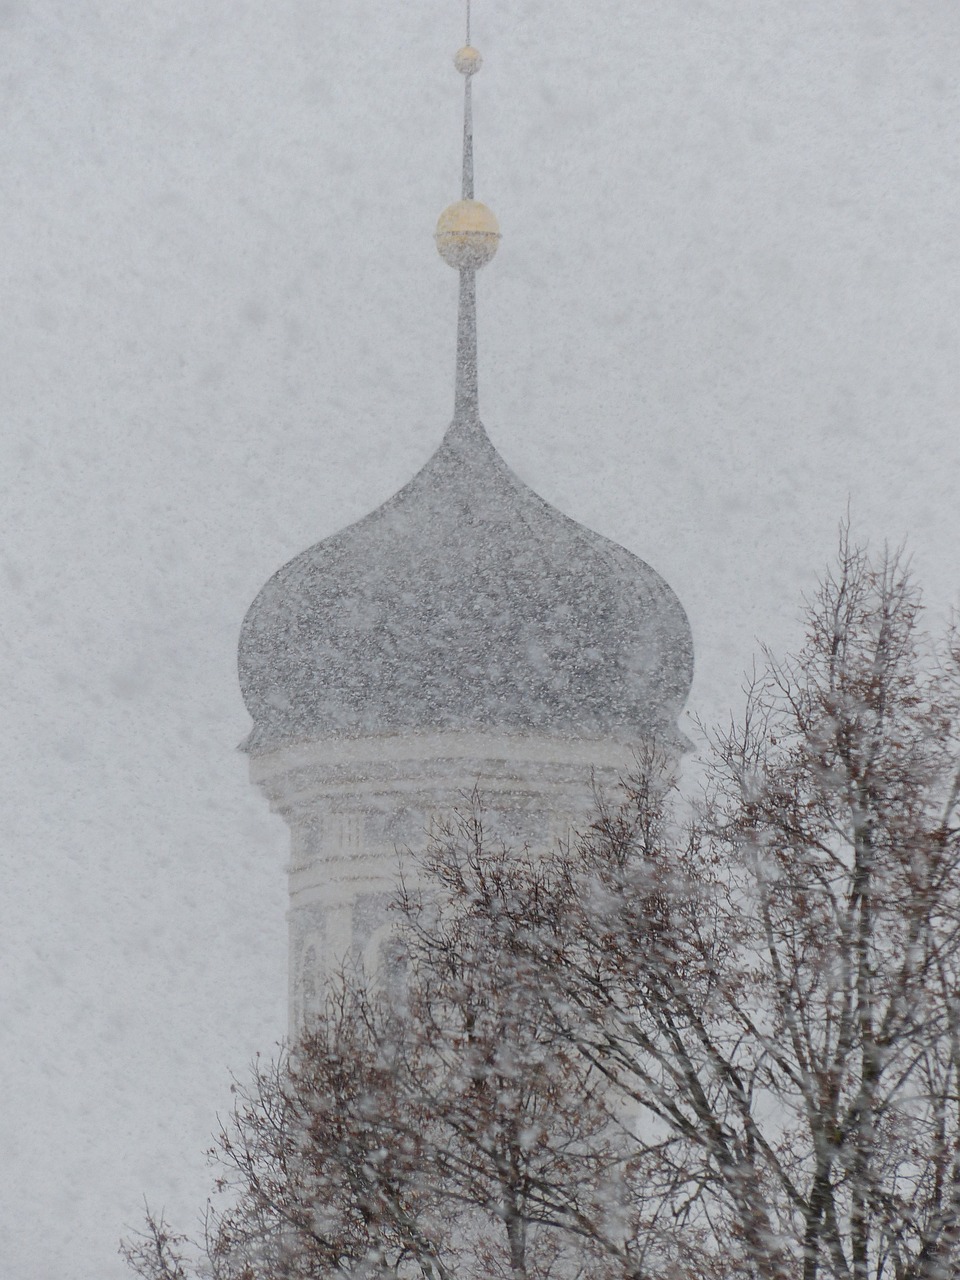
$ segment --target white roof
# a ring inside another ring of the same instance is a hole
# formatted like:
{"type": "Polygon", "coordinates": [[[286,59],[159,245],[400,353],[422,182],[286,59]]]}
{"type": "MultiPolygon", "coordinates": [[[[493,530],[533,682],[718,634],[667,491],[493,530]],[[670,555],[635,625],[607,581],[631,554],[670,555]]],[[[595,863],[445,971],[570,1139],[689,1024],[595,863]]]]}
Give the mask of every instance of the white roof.
{"type": "Polygon", "coordinates": [[[477,417],[454,421],[435,454],[407,486],[366,518],[298,555],[271,578],[252,603],[242,626],[239,648],[239,681],[255,727],[244,746],[254,752],[331,735],[452,728],[532,731],[563,736],[610,736],[626,742],[652,734],[677,742],[676,720],[692,681],[693,655],[689,622],[675,594],[651,567],[615,543],[583,527],[548,505],[513,474],[495,451],[477,417]]]}

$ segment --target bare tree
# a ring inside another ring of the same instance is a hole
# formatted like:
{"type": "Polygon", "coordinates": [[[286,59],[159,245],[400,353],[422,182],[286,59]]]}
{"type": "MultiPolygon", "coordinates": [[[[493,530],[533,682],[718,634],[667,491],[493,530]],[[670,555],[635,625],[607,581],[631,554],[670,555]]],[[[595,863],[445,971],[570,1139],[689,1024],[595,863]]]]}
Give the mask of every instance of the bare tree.
{"type": "Polygon", "coordinates": [[[844,1280],[943,1280],[960,1272],[960,1105],[958,1019],[960,916],[957,646],[947,646],[937,662],[921,653],[916,596],[896,555],[874,566],[844,538],[838,567],[807,612],[807,641],[796,660],[770,664],[749,690],[744,722],[716,736],[708,803],[701,825],[680,842],[671,831],[656,770],[642,770],[622,811],[603,817],[560,875],[536,930],[518,920],[516,934],[535,954],[539,972],[555,986],[556,1033],[576,1046],[638,1115],[635,1168],[648,1188],[657,1186],[679,1232],[704,1243],[698,1274],[722,1258],[721,1274],[771,1280],[829,1276],[844,1280]]]}
{"type": "MultiPolygon", "coordinates": [[[[326,1011],[284,1062],[257,1073],[216,1146],[229,1207],[208,1217],[206,1267],[219,1280],[344,1276],[543,1279],[582,1276],[629,1280],[945,1280],[960,1274],[960,652],[955,635],[936,653],[919,634],[919,602],[898,556],[873,564],[843,536],[838,564],[806,611],[806,640],[796,659],[768,662],[749,689],[743,721],[714,736],[705,802],[692,822],[678,805],[669,763],[650,747],[615,806],[600,799],[594,824],[569,845],[510,851],[487,835],[479,796],[417,862],[416,885],[398,891],[392,991],[354,971],[331,983],[326,1011]]],[[[149,1280],[183,1280],[184,1246],[160,1220],[126,1254],[135,1272],[149,1280]]]]}
{"type": "Polygon", "coordinates": [[[187,1238],[172,1231],[163,1214],[156,1214],[146,1206],[144,1229],[122,1243],[120,1251],[128,1265],[136,1274],[154,1280],[187,1280],[185,1252],[189,1244],[187,1238]]]}
{"type": "Polygon", "coordinates": [[[570,1044],[555,1035],[552,987],[541,982],[536,960],[514,937],[514,924],[542,883],[550,861],[524,850],[512,851],[486,834],[480,797],[475,795],[465,814],[435,840],[417,868],[420,887],[414,894],[402,888],[397,903],[407,998],[396,1039],[404,1045],[404,1088],[430,1119],[428,1177],[447,1214],[456,1206],[470,1226],[472,1263],[481,1275],[532,1277],[623,1274],[616,1261],[623,1255],[630,1206],[616,1194],[627,1155],[622,1124],[610,1114],[603,1077],[570,1044]]]}

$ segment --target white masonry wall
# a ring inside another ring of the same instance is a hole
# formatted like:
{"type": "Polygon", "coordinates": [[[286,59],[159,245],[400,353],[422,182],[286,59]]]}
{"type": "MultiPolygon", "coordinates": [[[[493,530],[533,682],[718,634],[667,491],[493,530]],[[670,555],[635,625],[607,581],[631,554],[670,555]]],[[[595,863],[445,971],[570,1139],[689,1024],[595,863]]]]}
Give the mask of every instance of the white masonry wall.
{"type": "Polygon", "coordinates": [[[477,787],[492,831],[509,845],[540,844],[563,837],[592,813],[595,785],[610,792],[635,763],[633,747],[607,740],[565,740],[539,736],[445,732],[333,739],[284,749],[251,758],[251,776],[291,830],[289,937],[289,1030],[293,1037],[318,1005],[323,976],[351,955],[374,967],[390,927],[386,908],[396,881],[398,852],[423,850],[436,823],[466,805],[477,787]]]}

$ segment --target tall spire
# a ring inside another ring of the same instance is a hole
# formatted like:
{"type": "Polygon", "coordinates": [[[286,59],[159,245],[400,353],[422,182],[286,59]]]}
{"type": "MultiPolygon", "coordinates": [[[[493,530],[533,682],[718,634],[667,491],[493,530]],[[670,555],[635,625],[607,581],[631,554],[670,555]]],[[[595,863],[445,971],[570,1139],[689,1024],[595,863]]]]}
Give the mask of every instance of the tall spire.
{"type": "Polygon", "coordinates": [[[466,0],[466,43],[454,56],[454,64],[464,77],[464,114],[461,200],[447,208],[439,218],[435,237],[440,254],[448,264],[458,269],[460,275],[454,421],[479,420],[477,373],[476,299],[475,272],[493,258],[500,238],[498,221],[490,209],[474,199],[474,176],[472,110],[472,78],[480,68],[482,61],[480,54],[470,43],[470,0],[466,0]]]}
{"type": "Polygon", "coordinates": [[[464,118],[463,141],[462,182],[462,200],[474,200],[473,144],[472,127],[472,78],[481,65],[480,55],[470,44],[470,0],[466,0],[466,41],[464,46],[455,57],[455,65],[464,76],[464,118]]]}

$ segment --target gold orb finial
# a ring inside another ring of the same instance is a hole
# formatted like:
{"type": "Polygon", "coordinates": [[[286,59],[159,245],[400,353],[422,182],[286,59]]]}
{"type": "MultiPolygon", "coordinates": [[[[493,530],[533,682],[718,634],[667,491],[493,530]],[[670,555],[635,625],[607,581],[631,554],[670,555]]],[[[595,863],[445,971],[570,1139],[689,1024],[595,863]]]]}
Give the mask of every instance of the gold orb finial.
{"type": "Polygon", "coordinates": [[[435,238],[438,250],[445,261],[456,269],[478,269],[490,261],[496,253],[501,236],[497,218],[485,204],[470,198],[456,202],[445,209],[438,220],[435,238]]]}
{"type": "Polygon", "coordinates": [[[457,51],[453,58],[456,69],[465,76],[469,77],[477,73],[482,65],[482,56],[476,48],[468,44],[457,51]]]}

